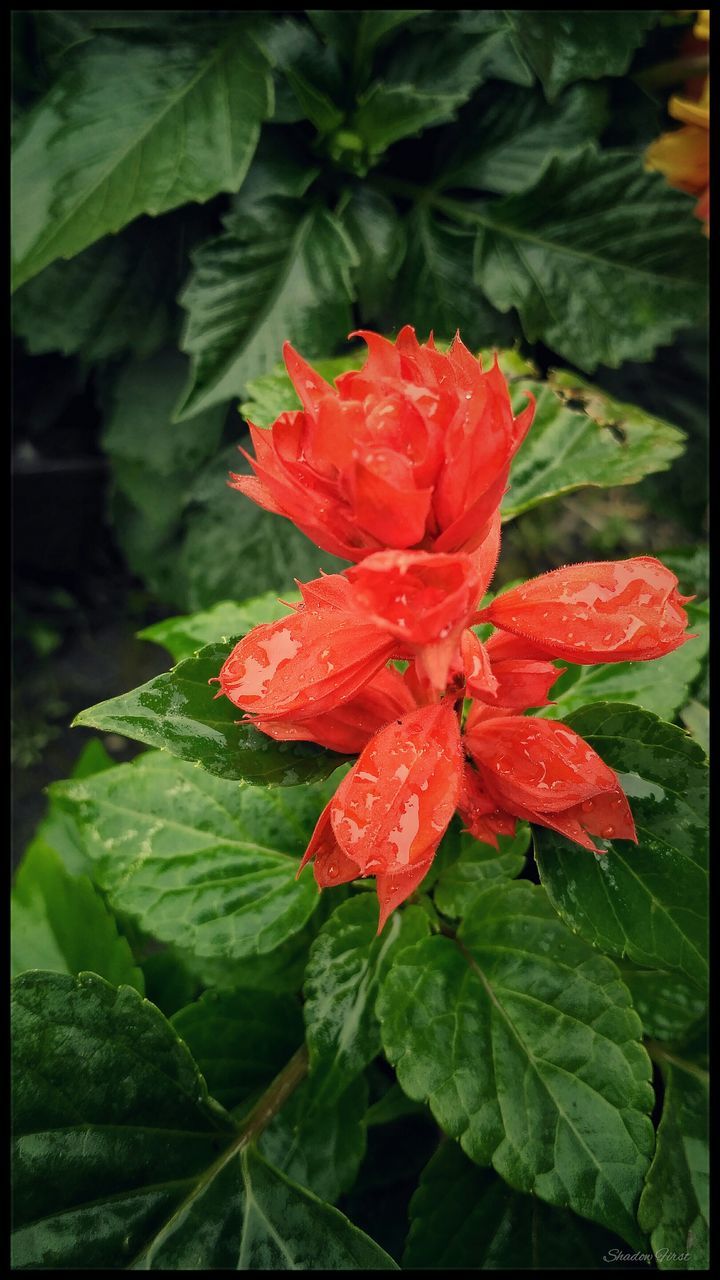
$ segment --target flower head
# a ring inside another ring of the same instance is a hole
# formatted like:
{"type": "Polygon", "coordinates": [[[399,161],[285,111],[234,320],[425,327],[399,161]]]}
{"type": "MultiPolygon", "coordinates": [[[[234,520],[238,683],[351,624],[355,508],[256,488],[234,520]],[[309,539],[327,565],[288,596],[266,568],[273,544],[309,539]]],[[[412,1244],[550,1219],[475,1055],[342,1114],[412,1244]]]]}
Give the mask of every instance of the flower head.
{"type": "Polygon", "coordinates": [[[507,484],[510,463],[531,424],[534,400],[514,419],[506,382],[496,361],[486,372],[457,336],[447,353],[438,352],[432,340],[420,345],[411,326],[404,327],[394,343],[372,332],[358,332],[369,348],[364,368],[341,375],[331,387],[286,343],[285,362],[303,409],[281,415],[267,432],[249,425],[256,456],[249,458],[254,476],[232,475],[231,484],[270,511],[288,517],[320,547],[356,563],[378,550],[474,551],[496,535],[494,518],[507,484]]]}
{"type": "Polygon", "coordinates": [[[356,759],[318,820],[297,874],[311,861],[319,888],[374,875],[380,906],[380,923],[422,883],[455,811],[473,836],[498,848],[498,837],[513,834],[518,819],[548,827],[600,855],[606,851],[595,839],[637,840],[632,815],[616,774],[588,743],[562,722],[526,714],[548,706],[560,659],[582,664],[656,659],[687,641],[687,618],[675,575],[652,556],[567,566],[539,576],[480,605],[493,577],[500,546],[500,505],[513,455],[531,424],[532,403],[514,420],[506,384],[496,363],[486,374],[457,336],[447,355],[418,342],[408,326],[394,343],[364,332],[370,355],[363,370],[342,375],[331,388],[287,345],[284,356],[304,408],[280,417],[268,433],[252,428],[255,477],[235,477],[235,486],[269,509],[289,517],[320,545],[357,562],[345,572],[299,584],[302,600],[285,618],[253,629],[233,649],[216,680],[225,694],[261,732],[278,740],[307,740],[356,759]],[[494,630],[485,642],[473,627],[489,623],[494,630]]]}

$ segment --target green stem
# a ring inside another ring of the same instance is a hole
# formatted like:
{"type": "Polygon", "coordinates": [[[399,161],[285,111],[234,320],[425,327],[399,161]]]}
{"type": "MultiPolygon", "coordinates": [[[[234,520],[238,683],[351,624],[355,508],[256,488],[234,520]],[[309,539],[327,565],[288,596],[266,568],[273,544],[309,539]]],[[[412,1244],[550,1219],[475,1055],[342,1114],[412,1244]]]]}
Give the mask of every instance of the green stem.
{"type": "Polygon", "coordinates": [[[304,1044],[293,1056],[254,1106],[232,1145],[232,1153],[256,1140],[282,1107],[307,1074],[309,1065],[307,1049],[304,1044]]]}
{"type": "Polygon", "coordinates": [[[478,210],[469,207],[465,202],[441,195],[432,190],[414,183],[381,175],[375,175],[371,184],[388,193],[406,197],[418,204],[424,204],[438,209],[459,221],[474,223],[487,221],[478,210]]]}

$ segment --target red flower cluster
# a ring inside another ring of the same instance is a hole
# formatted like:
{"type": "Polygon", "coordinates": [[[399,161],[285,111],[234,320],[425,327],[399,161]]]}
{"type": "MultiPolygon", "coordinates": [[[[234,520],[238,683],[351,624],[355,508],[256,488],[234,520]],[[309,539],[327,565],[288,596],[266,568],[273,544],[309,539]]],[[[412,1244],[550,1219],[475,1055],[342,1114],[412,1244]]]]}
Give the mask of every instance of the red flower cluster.
{"type": "Polygon", "coordinates": [[[234,477],[235,484],[263,505],[290,517],[321,545],[359,562],[345,572],[301,585],[302,603],[280,621],[256,627],[237,644],[219,674],[220,691],[246,713],[244,719],[277,740],[307,740],[358,758],[323,811],[299,869],[312,859],[320,888],[375,875],[381,922],[420,885],[456,809],[470,833],[496,847],[498,834],[513,834],[517,818],[549,827],[599,854],[591,836],[636,840],[632,814],[617,777],[588,744],[562,722],[527,717],[524,712],[547,705],[549,689],[562,672],[553,659],[585,664],[657,658],[685,642],[687,620],[675,575],[651,556],[557,569],[499,596],[485,610],[478,607],[494,573],[499,545],[499,508],[513,454],[530,426],[531,407],[514,421],[504,380],[496,363],[487,375],[457,338],[446,356],[405,328],[394,345],[373,334],[364,334],[371,353],[363,371],[341,376],[335,392],[291,351],[286,360],[306,411],[282,415],[268,433],[253,429],[257,477],[234,477]],[[472,627],[490,622],[496,630],[484,644],[472,627]]]}

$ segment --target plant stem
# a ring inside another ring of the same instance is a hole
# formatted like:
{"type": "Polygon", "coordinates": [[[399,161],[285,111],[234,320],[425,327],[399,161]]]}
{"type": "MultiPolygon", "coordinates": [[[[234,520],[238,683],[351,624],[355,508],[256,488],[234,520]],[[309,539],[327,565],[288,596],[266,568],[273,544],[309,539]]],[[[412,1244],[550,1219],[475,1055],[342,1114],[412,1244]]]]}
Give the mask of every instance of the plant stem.
{"type": "Polygon", "coordinates": [[[308,1071],[308,1056],[307,1049],[304,1044],[293,1056],[254,1106],[233,1145],[236,1150],[248,1144],[256,1139],[280,1110],[290,1096],[306,1076],[308,1071]]]}
{"type": "Polygon", "coordinates": [[[485,222],[480,211],[469,207],[464,202],[443,196],[429,189],[408,181],[376,175],[372,180],[373,185],[386,192],[411,199],[416,203],[429,205],[436,208],[457,220],[472,223],[485,222]]]}

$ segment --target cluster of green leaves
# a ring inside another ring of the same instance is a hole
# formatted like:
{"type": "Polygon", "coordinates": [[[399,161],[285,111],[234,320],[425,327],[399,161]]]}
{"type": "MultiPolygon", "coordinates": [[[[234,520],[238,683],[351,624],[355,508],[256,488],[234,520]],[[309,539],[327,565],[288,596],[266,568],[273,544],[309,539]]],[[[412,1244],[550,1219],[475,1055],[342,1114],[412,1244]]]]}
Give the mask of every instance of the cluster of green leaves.
{"type": "Polygon", "coordinates": [[[297,862],[346,760],[311,744],[276,743],[237,721],[237,711],[208,687],[238,635],[282,613],[292,582],[338,566],[287,524],[226,489],[245,417],[263,427],[297,402],[276,358],[287,337],[330,378],[362,360],[359,348],[337,357],[352,327],[456,331],[474,348],[498,347],[516,407],[536,395],[536,422],[515,463],[503,513],[508,522],[574,490],[631,484],[666,471],[686,447],[682,430],[585,380],[597,367],[644,360],[702,318],[703,240],[689,200],[643,169],[642,148],[661,128],[651,100],[618,130],[615,93],[659,12],[321,11],[268,15],[227,12],[38,12],[16,16],[14,324],[30,363],[59,352],[101,406],[101,446],[113,467],[112,521],[129,564],[161,602],[185,611],[140,633],[170,653],[172,670],[80,714],[77,723],[145,746],[133,763],[115,765],[93,739],[69,780],[51,786],[49,809],[22,861],[13,890],[15,1267],[182,1269],[602,1268],[631,1253],[671,1269],[707,1266],[706,819],[707,584],[696,552],[663,556],[698,600],[691,606],[695,641],[656,663],[567,669],[548,714],[565,716],[621,776],[640,837],[597,858],[545,830],[521,828],[496,851],[451,826],[423,886],[376,938],[377,902],[366,881],[318,894],[309,869],[296,881],[297,862]],[[510,347],[521,334],[535,365],[510,347]]]}
{"type": "MultiPolygon", "coordinates": [[[[50,809],[22,863],[13,894],[16,1081],[16,1266],[277,1269],[432,1267],[603,1267],[624,1254],[654,1255],[660,1267],[704,1268],[707,1248],[706,1132],[707,1078],[702,1035],[707,1003],[706,767],[703,750],[681,729],[643,708],[658,693],[639,677],[632,703],[607,702],[603,683],[587,679],[586,704],[567,718],[616,771],[633,807],[640,845],[609,841],[606,856],[592,856],[544,828],[533,831],[536,875],[531,874],[527,826],[496,850],[461,833],[455,819],[420,890],[376,937],[377,904],[364,881],[319,895],[309,874],[294,878],[300,856],[343,763],[323,749],[273,742],[232,723],[233,708],[218,712],[207,684],[233,640],[204,641],[277,615],[277,600],[268,596],[155,625],[143,633],[179,659],[168,675],[82,713],[78,721],[152,746],[129,765],[113,765],[93,740],[71,780],[50,787],[50,809]],[[386,1161],[402,1135],[404,1159],[388,1176],[386,1161]],[[389,1193],[392,1222],[377,1210],[389,1193]]],[[[682,674],[674,672],[675,702],[682,701],[682,674]]]]}
{"type": "MultiPolygon", "coordinates": [[[[112,523],[130,567],[166,605],[193,611],[286,582],[288,562],[300,578],[311,565],[304,540],[224,489],[243,430],[235,405],[277,361],[283,340],[290,339],[311,359],[341,350],[349,330],[366,325],[390,333],[406,322],[449,339],[458,327],[469,346],[509,345],[518,336],[585,371],[645,359],[703,317],[704,242],[689,198],[643,168],[642,149],[660,129],[660,104],[636,87],[631,105],[614,97],[641,45],[655,32],[660,12],[403,11],[302,13],[35,11],[15,21],[14,327],[30,362],[57,351],[76,366],[102,416],[100,445],[113,467],[112,523]],[[638,123],[618,146],[618,116],[638,123]]],[[[545,437],[553,448],[571,427],[558,417],[545,437]]],[[[625,457],[616,478],[605,483],[627,483],[633,464],[625,457]]],[[[643,457],[642,426],[636,423],[633,455],[643,457]]],[[[532,493],[544,477],[528,474],[522,487],[532,493]]],[[[608,433],[595,433],[594,446],[608,452],[608,433]]],[[[587,440],[578,432],[570,452],[583,453],[587,440]]],[[[526,509],[514,495],[509,515],[526,509]]],[[[632,478],[656,468],[639,463],[632,478]]]]}

